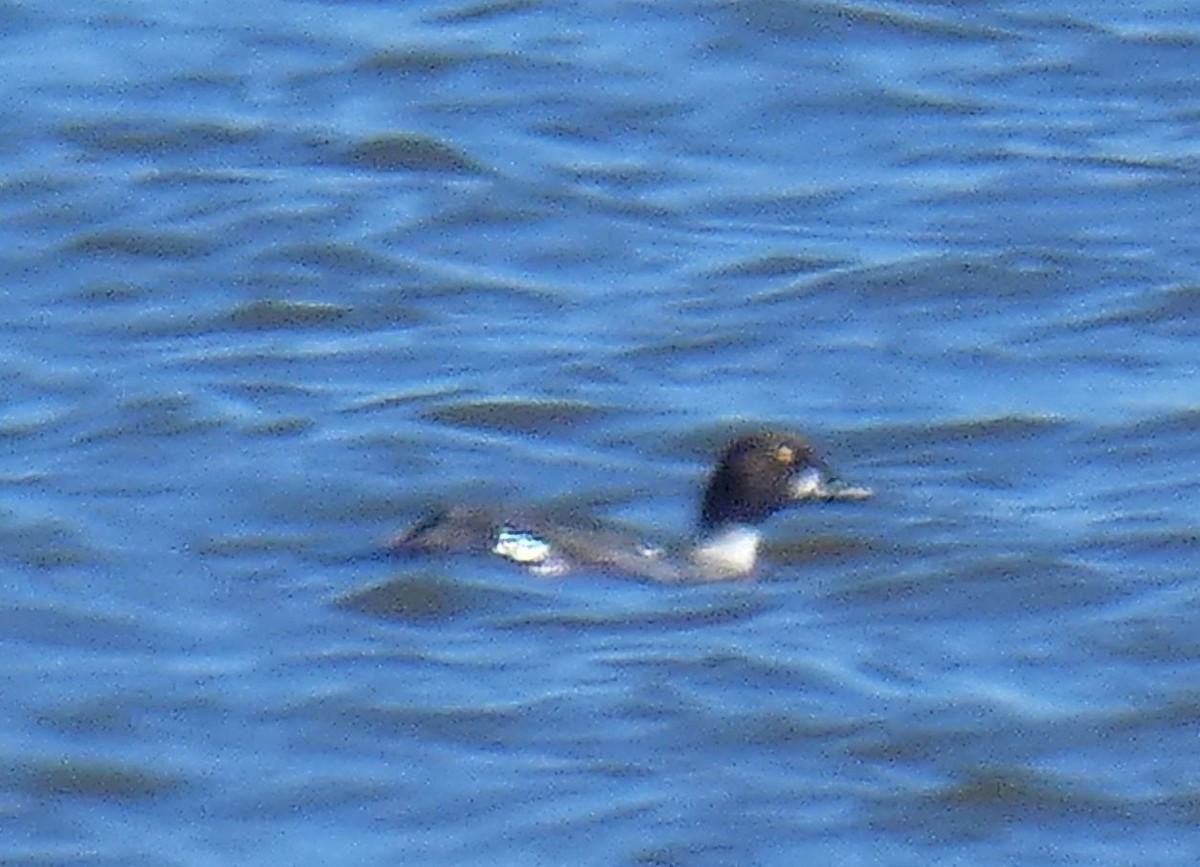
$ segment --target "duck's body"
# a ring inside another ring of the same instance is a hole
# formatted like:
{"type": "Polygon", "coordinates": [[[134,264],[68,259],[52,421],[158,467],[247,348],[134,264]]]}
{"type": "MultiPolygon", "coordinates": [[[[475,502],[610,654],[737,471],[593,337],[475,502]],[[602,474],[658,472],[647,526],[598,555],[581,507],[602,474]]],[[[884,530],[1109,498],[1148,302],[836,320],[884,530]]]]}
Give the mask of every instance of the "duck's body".
{"type": "Polygon", "coordinates": [[[403,552],[462,551],[499,556],[541,575],[559,575],[581,569],[592,569],[669,583],[739,579],[754,573],[761,536],[758,525],[784,506],[807,500],[858,500],[870,496],[870,490],[841,484],[803,438],[786,432],[766,431],[737,437],[726,446],[708,480],[701,505],[696,543],[681,557],[670,557],[664,550],[593,522],[562,522],[545,515],[503,513],[480,507],[460,506],[431,513],[391,541],[389,547],[403,552]]]}

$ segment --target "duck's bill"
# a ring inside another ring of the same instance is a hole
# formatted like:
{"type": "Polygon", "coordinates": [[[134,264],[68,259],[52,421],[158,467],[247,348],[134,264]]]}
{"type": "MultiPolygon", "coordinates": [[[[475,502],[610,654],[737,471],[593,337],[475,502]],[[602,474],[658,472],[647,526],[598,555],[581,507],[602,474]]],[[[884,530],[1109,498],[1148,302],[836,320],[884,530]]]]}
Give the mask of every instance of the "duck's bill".
{"type": "Polygon", "coordinates": [[[814,467],[808,467],[795,475],[792,480],[791,494],[795,500],[858,501],[870,498],[873,494],[871,489],[847,483],[833,476],[825,469],[814,467]]]}

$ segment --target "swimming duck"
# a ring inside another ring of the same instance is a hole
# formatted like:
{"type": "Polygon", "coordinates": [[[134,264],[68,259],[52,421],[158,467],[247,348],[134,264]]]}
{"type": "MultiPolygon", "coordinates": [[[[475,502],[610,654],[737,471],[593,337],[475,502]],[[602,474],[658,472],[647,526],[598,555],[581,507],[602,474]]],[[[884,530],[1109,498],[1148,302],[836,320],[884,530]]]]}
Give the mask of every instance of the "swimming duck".
{"type": "Polygon", "coordinates": [[[399,552],[467,551],[497,556],[524,567],[536,575],[556,576],[587,568],[669,583],[738,579],[753,575],[761,542],[760,524],[779,510],[802,501],[866,500],[872,491],[840,481],[804,438],[789,432],[768,430],[737,436],[725,446],[709,476],[700,505],[697,541],[683,557],[672,558],[661,548],[644,543],[594,522],[568,523],[534,513],[502,513],[483,507],[459,506],[432,512],[391,540],[387,547],[399,552]]]}

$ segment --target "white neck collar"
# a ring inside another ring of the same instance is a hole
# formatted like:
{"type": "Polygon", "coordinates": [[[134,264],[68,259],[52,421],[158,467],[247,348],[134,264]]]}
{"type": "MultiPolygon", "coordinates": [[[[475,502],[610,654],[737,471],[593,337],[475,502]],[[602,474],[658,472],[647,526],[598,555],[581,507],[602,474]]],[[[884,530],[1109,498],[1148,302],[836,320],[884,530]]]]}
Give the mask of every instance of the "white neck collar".
{"type": "Polygon", "coordinates": [[[696,547],[691,555],[691,560],[705,578],[713,579],[732,578],[748,575],[754,568],[761,536],[758,530],[747,525],[733,524],[718,529],[696,547]]]}

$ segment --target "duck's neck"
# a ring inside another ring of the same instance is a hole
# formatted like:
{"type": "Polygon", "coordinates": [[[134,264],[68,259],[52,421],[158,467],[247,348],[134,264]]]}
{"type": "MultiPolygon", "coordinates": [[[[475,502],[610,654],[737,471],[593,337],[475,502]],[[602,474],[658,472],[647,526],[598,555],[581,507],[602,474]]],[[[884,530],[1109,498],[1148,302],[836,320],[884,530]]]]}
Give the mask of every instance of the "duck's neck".
{"type": "Polygon", "coordinates": [[[754,570],[761,536],[756,528],[742,524],[726,524],[711,531],[699,541],[691,556],[691,560],[704,576],[712,579],[733,578],[748,575],[754,570]]]}

